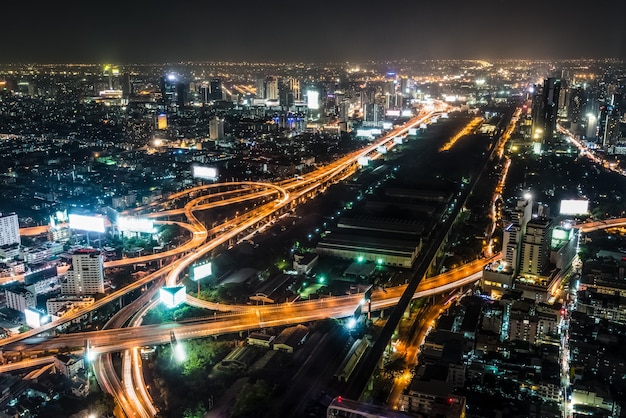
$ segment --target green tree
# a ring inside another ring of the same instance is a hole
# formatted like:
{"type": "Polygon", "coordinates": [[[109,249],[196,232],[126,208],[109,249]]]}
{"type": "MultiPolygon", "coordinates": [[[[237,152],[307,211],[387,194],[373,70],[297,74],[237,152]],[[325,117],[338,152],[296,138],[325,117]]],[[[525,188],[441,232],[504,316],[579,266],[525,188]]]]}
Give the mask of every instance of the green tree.
{"type": "Polygon", "coordinates": [[[266,416],[267,408],[266,406],[269,399],[272,394],[272,390],[264,380],[258,380],[252,384],[248,383],[244,384],[237,397],[231,409],[231,418],[258,418],[266,416]]]}

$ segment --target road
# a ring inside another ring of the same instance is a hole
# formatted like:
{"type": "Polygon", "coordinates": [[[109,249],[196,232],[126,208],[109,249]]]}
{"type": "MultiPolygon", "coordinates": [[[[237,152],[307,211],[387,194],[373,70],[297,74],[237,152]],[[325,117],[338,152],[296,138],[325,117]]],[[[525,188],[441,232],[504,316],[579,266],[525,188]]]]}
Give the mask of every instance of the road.
{"type": "MultiPolygon", "coordinates": [[[[167,275],[167,283],[171,285],[177,283],[185,269],[212,250],[254,227],[273,214],[286,207],[291,207],[313,196],[319,187],[349,176],[357,169],[355,165],[359,158],[369,154],[376,159],[376,149],[381,145],[393,144],[394,137],[405,133],[411,128],[427,120],[440,110],[435,110],[419,115],[406,125],[393,131],[367,147],[298,179],[287,180],[279,185],[264,183],[248,182],[244,184],[251,193],[248,197],[237,196],[232,198],[227,195],[238,190],[223,191],[191,199],[182,209],[166,210],[150,213],[151,218],[184,214],[189,222],[156,221],[162,223],[175,223],[191,231],[191,238],[185,245],[167,252],[109,262],[106,267],[156,260],[168,256],[186,254],[181,259],[128,288],[123,289],[98,302],[96,306],[77,312],[74,318],[65,317],[42,329],[34,330],[0,342],[2,346],[10,349],[12,344],[58,326],[112,301],[121,295],[167,275]],[[232,219],[226,223],[209,231],[198,221],[193,212],[240,201],[244,198],[265,198],[278,195],[278,199],[232,219]],[[214,238],[207,242],[208,236],[214,238]]],[[[355,300],[337,302],[338,298],[323,299],[314,303],[325,304],[321,310],[319,305],[313,312],[301,308],[310,306],[304,302],[263,308],[251,315],[249,306],[231,306],[220,304],[211,304],[188,295],[186,303],[214,310],[243,311],[238,314],[229,315],[225,324],[221,317],[205,323],[181,326],[181,331],[177,330],[177,336],[180,340],[278,324],[284,325],[329,317],[351,316],[355,306],[355,300]]],[[[157,344],[169,341],[169,332],[173,324],[166,324],[164,330],[145,327],[125,335],[129,331],[116,330],[113,338],[104,331],[96,331],[97,334],[68,337],[63,346],[72,345],[77,341],[89,338],[100,353],[129,349],[148,344],[157,344]]],[[[479,279],[483,264],[479,268],[465,267],[422,282],[430,288],[419,287],[416,292],[417,297],[451,289],[479,279]]],[[[373,309],[381,309],[389,301],[399,302],[401,293],[395,297],[387,294],[380,297],[380,302],[373,302],[373,309]]],[[[169,197],[169,202],[209,188],[203,187],[182,191],[169,197]]],[[[56,345],[64,336],[49,340],[44,344],[56,345]]],[[[626,219],[612,221],[614,226],[626,224],[626,219]]],[[[151,204],[155,209],[168,202],[156,202],[151,204]]],[[[242,183],[231,183],[232,187],[241,187],[242,183]]],[[[29,229],[30,234],[41,230],[29,229]]]]}

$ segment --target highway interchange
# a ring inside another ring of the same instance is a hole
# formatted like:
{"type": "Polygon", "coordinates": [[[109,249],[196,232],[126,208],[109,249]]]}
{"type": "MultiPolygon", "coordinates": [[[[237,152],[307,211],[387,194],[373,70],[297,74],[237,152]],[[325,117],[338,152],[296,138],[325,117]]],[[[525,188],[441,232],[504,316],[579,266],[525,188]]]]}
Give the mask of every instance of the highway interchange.
{"type": "MultiPolygon", "coordinates": [[[[0,345],[4,351],[24,349],[43,350],[64,347],[83,347],[88,342],[98,381],[105,391],[111,392],[124,413],[130,417],[153,417],[157,412],[143,383],[138,348],[142,346],[170,343],[173,330],[178,341],[245,330],[307,322],[332,317],[340,318],[350,316],[363,298],[362,294],[331,297],[317,300],[259,306],[218,304],[205,301],[187,294],[186,304],[220,312],[207,319],[191,322],[141,326],[141,319],[144,313],[157,302],[155,296],[162,283],[171,286],[178,284],[188,268],[221,246],[234,242],[314,196],[328,185],[349,177],[358,169],[359,157],[377,158],[379,146],[392,147],[394,137],[406,135],[409,129],[424,123],[447,110],[445,104],[439,103],[369,145],[311,173],[276,184],[260,182],[239,182],[208,184],[179,192],[169,196],[167,200],[129,211],[129,213],[158,219],[156,224],[175,224],[189,232],[190,239],[182,245],[164,252],[105,262],[105,268],[137,263],[144,263],[164,259],[175,260],[157,271],[99,300],[93,305],[32,330],[1,340],[0,345]],[[102,330],[60,335],[53,338],[37,338],[37,336],[113,302],[123,295],[155,282],[141,298],[122,309],[102,330]],[[195,217],[194,212],[241,202],[263,199],[263,203],[218,225],[208,229],[195,217]],[[122,351],[122,381],[113,369],[110,353],[122,351]],[[186,221],[162,220],[166,218],[184,216],[186,221]],[[185,206],[172,208],[179,199],[185,199],[185,206]]],[[[499,258],[499,253],[491,258],[477,260],[452,271],[422,280],[413,297],[421,297],[447,291],[478,281],[486,264],[499,258]]],[[[395,307],[407,286],[398,286],[372,293],[372,310],[395,307]]],[[[0,371],[10,371],[49,363],[52,358],[42,357],[0,366],[0,371]]],[[[579,225],[583,232],[626,224],[626,218],[579,225]]],[[[20,231],[25,235],[42,233],[39,227],[20,231]]]]}

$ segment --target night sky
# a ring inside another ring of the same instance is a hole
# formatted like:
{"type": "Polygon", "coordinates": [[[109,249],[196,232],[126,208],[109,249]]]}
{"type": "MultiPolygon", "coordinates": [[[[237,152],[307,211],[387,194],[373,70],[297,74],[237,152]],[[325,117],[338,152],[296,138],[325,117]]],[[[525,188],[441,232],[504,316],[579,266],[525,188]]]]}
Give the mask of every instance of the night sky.
{"type": "Polygon", "coordinates": [[[370,0],[263,1],[259,0],[169,0],[102,0],[60,0],[43,2],[8,1],[0,6],[2,43],[0,47],[0,63],[33,63],[155,63],[185,61],[299,61],[310,62],[397,59],[490,59],[513,58],[550,59],[586,58],[626,58],[626,0],[592,2],[545,0],[516,1],[512,0],[429,0],[374,1],[370,0]]]}

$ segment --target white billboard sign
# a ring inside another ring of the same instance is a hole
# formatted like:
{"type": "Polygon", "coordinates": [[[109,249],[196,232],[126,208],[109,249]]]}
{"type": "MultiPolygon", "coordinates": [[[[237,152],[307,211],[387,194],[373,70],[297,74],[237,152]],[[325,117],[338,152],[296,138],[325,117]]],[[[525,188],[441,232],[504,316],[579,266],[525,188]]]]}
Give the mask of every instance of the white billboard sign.
{"type": "Polygon", "coordinates": [[[71,229],[81,230],[95,232],[104,233],[105,229],[104,218],[99,216],[89,216],[74,214],[69,214],[69,225],[71,229]]]}
{"type": "Polygon", "coordinates": [[[126,232],[156,233],[153,220],[147,218],[133,217],[125,217],[123,216],[118,218],[117,226],[119,231],[126,232]]]}
{"type": "Polygon", "coordinates": [[[169,308],[173,308],[179,305],[185,301],[186,297],[186,286],[176,286],[174,287],[163,287],[159,289],[159,293],[160,301],[169,308]]]}
{"type": "Polygon", "coordinates": [[[370,160],[369,157],[359,157],[358,162],[358,163],[361,167],[368,166],[370,160]]]}
{"type": "Polygon", "coordinates": [[[570,215],[587,214],[588,210],[589,200],[561,200],[560,205],[560,215],[570,215]]]}
{"type": "Polygon", "coordinates": [[[191,276],[192,280],[197,281],[212,275],[212,265],[210,262],[205,264],[197,265],[192,267],[192,272],[191,276]]]}
{"type": "Polygon", "coordinates": [[[215,167],[196,166],[192,166],[192,176],[195,178],[214,180],[218,177],[217,170],[215,167]]]}
{"type": "Polygon", "coordinates": [[[315,110],[319,109],[319,100],[320,94],[318,91],[310,90],[307,93],[307,108],[315,110]]]}
{"type": "Polygon", "coordinates": [[[27,308],[24,310],[26,325],[34,329],[39,328],[43,324],[49,322],[49,317],[43,314],[37,310],[32,308],[27,308]]]}

